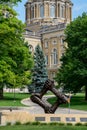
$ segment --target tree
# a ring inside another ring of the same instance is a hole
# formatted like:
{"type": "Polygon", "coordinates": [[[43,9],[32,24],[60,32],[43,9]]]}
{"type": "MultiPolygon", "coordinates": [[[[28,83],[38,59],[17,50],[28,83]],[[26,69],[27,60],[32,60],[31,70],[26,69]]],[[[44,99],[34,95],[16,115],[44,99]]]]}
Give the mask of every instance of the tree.
{"type": "Polygon", "coordinates": [[[0,4],[4,4],[2,3],[6,4],[10,3],[11,4],[17,4],[17,2],[21,2],[23,0],[0,0],[0,4]]]}
{"type": "Polygon", "coordinates": [[[31,54],[29,51],[29,49],[27,43],[24,42],[23,36],[24,26],[21,21],[17,19],[16,14],[16,12],[10,7],[6,5],[1,4],[0,7],[0,98],[3,98],[3,89],[4,85],[14,87],[18,87],[20,86],[29,84],[31,81],[31,72],[30,72],[32,67],[33,61],[31,54]]]}
{"type": "Polygon", "coordinates": [[[34,58],[34,67],[32,73],[32,86],[34,91],[36,92],[40,92],[43,87],[44,84],[47,79],[48,75],[47,77],[47,71],[46,67],[45,58],[42,50],[40,46],[38,44],[35,49],[34,58]]]}
{"type": "Polygon", "coordinates": [[[70,23],[70,25],[68,25],[65,31],[66,38],[65,40],[68,44],[68,49],[67,47],[65,55],[62,58],[61,60],[62,62],[61,68],[59,69],[56,77],[56,81],[58,82],[58,85],[64,87],[65,90],[71,91],[75,93],[81,90],[82,87],[85,86],[85,98],[87,101],[87,14],[85,13],[83,13],[82,16],[80,16],[70,23]]]}

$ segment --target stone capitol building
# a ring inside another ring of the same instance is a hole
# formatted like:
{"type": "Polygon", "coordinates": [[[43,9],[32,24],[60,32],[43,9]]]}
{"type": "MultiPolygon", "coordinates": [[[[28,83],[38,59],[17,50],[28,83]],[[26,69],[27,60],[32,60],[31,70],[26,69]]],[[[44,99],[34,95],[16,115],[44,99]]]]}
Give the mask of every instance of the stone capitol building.
{"type": "Polygon", "coordinates": [[[67,48],[67,43],[64,42],[64,29],[65,29],[67,24],[72,20],[72,7],[73,5],[71,1],[69,0],[27,0],[26,4],[25,5],[25,13],[26,19],[25,17],[26,26],[26,30],[24,34],[25,40],[28,41],[29,45],[31,51],[34,52],[35,48],[36,45],[39,44],[41,46],[45,56],[47,68],[48,73],[48,77],[49,79],[53,79],[54,78],[57,71],[61,64],[60,57],[64,54],[65,48],[66,46],[67,48]]]}

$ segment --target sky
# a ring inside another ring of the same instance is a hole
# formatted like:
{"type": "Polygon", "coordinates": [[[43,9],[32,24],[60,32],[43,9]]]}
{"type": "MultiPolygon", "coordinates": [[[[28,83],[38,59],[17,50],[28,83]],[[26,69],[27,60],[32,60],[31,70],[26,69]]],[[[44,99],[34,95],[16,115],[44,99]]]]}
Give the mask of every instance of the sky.
{"type": "MultiPolygon", "coordinates": [[[[87,12],[87,0],[71,0],[73,4],[72,13],[72,20],[79,16],[81,16],[83,12],[87,12]]],[[[17,3],[19,4],[15,7],[15,11],[16,10],[18,14],[18,18],[21,20],[23,21],[21,22],[25,22],[25,9],[24,4],[28,1],[26,0],[22,0],[22,2],[21,3],[17,3]]]]}

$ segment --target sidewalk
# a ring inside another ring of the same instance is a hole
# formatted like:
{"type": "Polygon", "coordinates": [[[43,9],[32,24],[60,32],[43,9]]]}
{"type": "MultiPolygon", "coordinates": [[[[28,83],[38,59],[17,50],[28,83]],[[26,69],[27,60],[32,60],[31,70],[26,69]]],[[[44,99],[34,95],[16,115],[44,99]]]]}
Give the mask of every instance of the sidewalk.
{"type": "MultiPolygon", "coordinates": [[[[21,103],[27,106],[29,106],[27,110],[28,110],[29,113],[34,114],[44,114],[44,112],[43,108],[42,108],[37,104],[33,103],[30,99],[31,98],[28,98],[23,100],[22,99],[21,103]]],[[[87,114],[87,111],[77,110],[65,108],[60,108],[60,107],[56,110],[55,114],[87,114]]],[[[43,99],[44,100],[46,101],[47,98],[52,97],[52,95],[46,95],[48,96],[44,96],[43,99]]]]}

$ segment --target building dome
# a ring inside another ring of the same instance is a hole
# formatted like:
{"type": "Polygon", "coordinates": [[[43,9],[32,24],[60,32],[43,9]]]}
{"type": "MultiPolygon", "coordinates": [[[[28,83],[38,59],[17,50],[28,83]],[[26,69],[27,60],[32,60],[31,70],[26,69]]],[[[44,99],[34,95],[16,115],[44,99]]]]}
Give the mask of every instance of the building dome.
{"type": "Polygon", "coordinates": [[[71,21],[72,17],[72,5],[73,5],[71,1],[69,0],[28,0],[26,4],[25,3],[26,13],[26,24],[32,24],[37,22],[44,23],[55,22],[60,22],[64,23],[65,21],[69,23],[71,21]]]}

